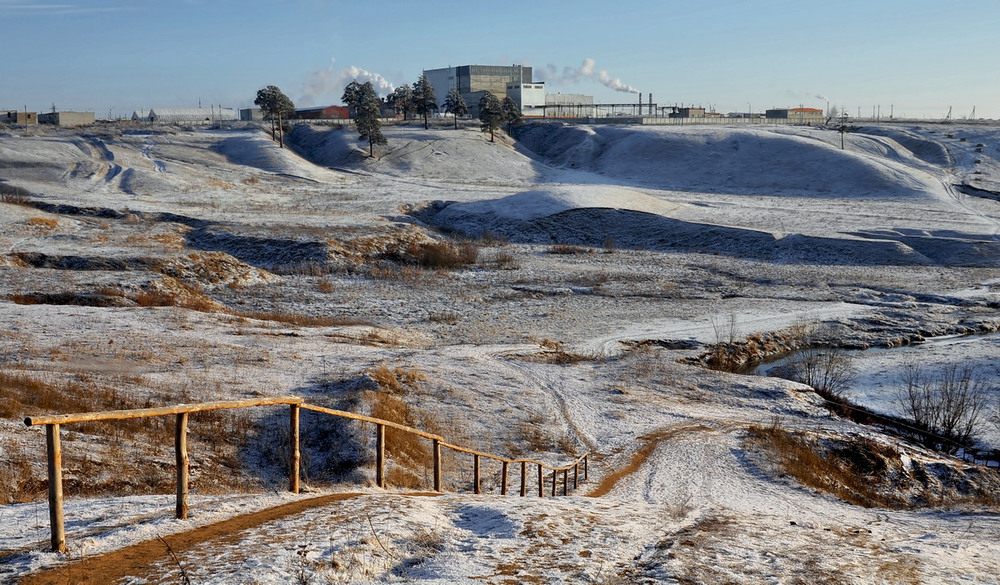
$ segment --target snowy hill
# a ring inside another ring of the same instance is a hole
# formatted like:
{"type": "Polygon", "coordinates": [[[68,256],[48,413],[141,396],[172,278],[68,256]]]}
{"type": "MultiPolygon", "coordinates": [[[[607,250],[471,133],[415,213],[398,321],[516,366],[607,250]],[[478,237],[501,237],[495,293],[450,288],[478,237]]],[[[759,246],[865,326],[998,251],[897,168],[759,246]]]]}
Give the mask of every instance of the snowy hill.
{"type": "MultiPolygon", "coordinates": [[[[9,130],[0,136],[0,459],[0,580],[53,584],[117,577],[121,583],[596,583],[999,583],[998,468],[972,464],[832,413],[810,386],[778,378],[718,372],[700,365],[718,343],[734,342],[767,356],[798,344],[880,348],[851,355],[855,377],[845,396],[882,414],[901,414],[896,394],[906,364],[976,366],[988,382],[998,379],[1000,176],[1000,129],[984,126],[879,126],[840,133],[809,127],[643,127],[532,124],[494,143],[472,127],[385,126],[388,142],[372,159],[352,128],[295,126],[282,150],[262,127],[190,131],[177,129],[9,130]],[[447,494],[429,497],[429,446],[419,443],[389,446],[389,489],[374,487],[373,428],[303,415],[303,494],[288,494],[284,444],[288,411],[259,409],[191,419],[192,489],[190,519],[173,519],[173,421],[135,423],[122,430],[63,425],[68,555],[48,552],[44,430],[21,423],[26,415],[282,395],[424,428],[468,448],[557,464],[591,452],[590,480],[567,497],[500,497],[499,464],[483,462],[483,495],[472,495],[472,456],[450,452],[445,461],[447,494]],[[814,486],[790,470],[773,438],[785,437],[851,477],[814,486]],[[430,260],[428,253],[471,250],[473,258],[430,260]]],[[[979,447],[1000,446],[1000,430],[983,418],[979,447]]]]}

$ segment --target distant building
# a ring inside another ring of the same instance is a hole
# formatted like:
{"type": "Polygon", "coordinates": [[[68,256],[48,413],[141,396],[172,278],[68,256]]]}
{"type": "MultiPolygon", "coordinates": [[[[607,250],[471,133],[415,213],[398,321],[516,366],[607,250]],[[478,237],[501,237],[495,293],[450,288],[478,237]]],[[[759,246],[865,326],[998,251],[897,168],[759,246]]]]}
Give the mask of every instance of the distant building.
{"type": "Polygon", "coordinates": [[[545,109],[544,113],[545,117],[564,118],[595,117],[596,113],[593,96],[578,94],[567,94],[557,93],[545,95],[545,109]]]}
{"type": "Polygon", "coordinates": [[[701,107],[697,108],[693,107],[677,107],[667,116],[671,118],[703,118],[707,117],[705,108],[701,107]]]}
{"type": "Polygon", "coordinates": [[[39,113],[37,121],[41,124],[49,124],[66,127],[74,127],[91,125],[95,123],[96,117],[94,112],[77,112],[64,111],[60,112],[39,113]]]}
{"type": "Polygon", "coordinates": [[[765,118],[788,120],[794,123],[808,124],[821,123],[825,123],[825,115],[822,109],[799,107],[801,108],[794,108],[770,109],[765,111],[765,118]]]}
{"type": "Polygon", "coordinates": [[[226,121],[235,121],[239,119],[237,112],[230,108],[153,108],[148,111],[144,117],[137,117],[138,111],[132,115],[134,119],[151,123],[168,124],[211,124],[226,121]]]}
{"type": "Polygon", "coordinates": [[[473,117],[478,116],[478,103],[487,90],[502,100],[507,94],[508,85],[519,87],[523,84],[533,84],[531,67],[518,65],[504,66],[480,65],[461,66],[427,70],[422,71],[434,89],[439,107],[443,112],[445,99],[451,89],[457,89],[469,107],[473,117]]]}
{"type": "Polygon", "coordinates": [[[511,98],[518,106],[523,114],[529,116],[540,116],[544,115],[546,100],[545,84],[541,82],[524,83],[522,82],[513,82],[507,84],[505,92],[506,96],[511,98]]]}
{"type": "Polygon", "coordinates": [[[2,111],[0,114],[0,123],[23,125],[34,125],[38,123],[38,117],[36,112],[16,111],[2,111]]]}
{"type": "Polygon", "coordinates": [[[259,108],[246,108],[239,110],[239,117],[240,121],[263,121],[264,118],[262,110],[259,108]]]}
{"type": "Polygon", "coordinates": [[[350,119],[350,111],[348,107],[344,106],[325,106],[320,107],[296,109],[295,112],[289,119],[309,120],[317,120],[350,119]]]}

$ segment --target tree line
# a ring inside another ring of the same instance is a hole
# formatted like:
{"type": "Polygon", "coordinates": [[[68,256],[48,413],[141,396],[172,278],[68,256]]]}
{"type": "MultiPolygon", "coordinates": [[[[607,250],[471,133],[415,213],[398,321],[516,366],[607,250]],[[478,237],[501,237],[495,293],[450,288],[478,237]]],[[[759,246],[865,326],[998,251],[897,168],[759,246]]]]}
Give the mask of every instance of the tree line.
{"type": "MultiPolygon", "coordinates": [[[[411,85],[403,85],[395,89],[383,99],[379,97],[372,83],[353,81],[346,86],[341,100],[353,112],[355,127],[359,134],[359,139],[368,141],[369,157],[374,157],[374,146],[388,144],[381,130],[383,107],[388,107],[408,121],[411,116],[422,117],[425,129],[429,129],[429,117],[439,109],[435,90],[426,75],[421,75],[419,79],[411,85]]],[[[506,96],[502,99],[488,91],[480,99],[478,105],[481,131],[490,133],[490,141],[495,143],[495,132],[505,125],[508,134],[512,133],[514,127],[523,124],[521,109],[511,97],[506,96]]],[[[272,137],[283,147],[283,120],[294,114],[294,103],[278,87],[270,85],[258,91],[254,104],[260,107],[265,118],[271,121],[272,137]]],[[[453,116],[456,130],[458,119],[469,115],[469,106],[457,88],[451,88],[444,99],[444,112],[453,116]]]]}

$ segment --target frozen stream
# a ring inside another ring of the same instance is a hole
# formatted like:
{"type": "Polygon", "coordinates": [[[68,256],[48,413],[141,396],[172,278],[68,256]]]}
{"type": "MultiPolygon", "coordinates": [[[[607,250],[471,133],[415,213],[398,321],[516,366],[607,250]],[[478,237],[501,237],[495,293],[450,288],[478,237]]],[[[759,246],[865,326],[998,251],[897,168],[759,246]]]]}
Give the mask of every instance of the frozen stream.
{"type": "MultiPolygon", "coordinates": [[[[875,348],[863,350],[848,350],[856,375],[852,388],[844,394],[850,401],[878,412],[902,416],[897,403],[897,393],[901,385],[901,373],[906,365],[915,363],[923,365],[929,371],[951,364],[971,364],[983,375],[988,377],[1000,388],[1000,334],[995,333],[986,335],[950,336],[929,339],[921,344],[894,348],[875,348]]],[[[1000,428],[995,424],[985,426],[981,439],[993,448],[1000,447],[1000,428]]],[[[765,375],[787,362],[789,357],[759,366],[753,373],[760,375],[765,375]]],[[[1000,391],[995,390],[994,413],[999,407],[1000,391]]]]}

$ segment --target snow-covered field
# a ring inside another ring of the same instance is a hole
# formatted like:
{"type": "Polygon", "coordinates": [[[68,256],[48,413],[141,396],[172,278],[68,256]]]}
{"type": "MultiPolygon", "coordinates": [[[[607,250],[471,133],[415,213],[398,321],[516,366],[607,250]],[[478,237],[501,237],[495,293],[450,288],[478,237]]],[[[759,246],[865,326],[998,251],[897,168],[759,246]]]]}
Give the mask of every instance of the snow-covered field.
{"type": "MultiPolygon", "coordinates": [[[[858,507],[795,482],[751,438],[751,427],[776,427],[830,440],[894,441],[873,429],[833,417],[810,388],[780,379],[713,372],[688,362],[715,343],[766,332],[805,330],[851,347],[883,347],[1000,328],[1000,172],[1000,128],[990,125],[871,126],[846,134],[810,127],[635,127],[536,124],[493,144],[474,128],[386,126],[387,148],[368,160],[353,131],[298,125],[280,150],[261,129],[195,130],[148,128],[0,132],[0,370],[90,392],[111,389],[124,406],[299,394],[314,403],[371,413],[386,395],[404,405],[412,423],[470,448],[557,464],[591,451],[590,480],[570,497],[499,497],[498,469],[484,469],[485,495],[471,495],[471,461],[447,458],[449,492],[439,496],[372,487],[370,432],[337,434],[303,415],[308,493],[288,495],[267,447],[281,437],[251,430],[236,455],[249,493],[213,486],[224,456],[225,435],[193,440],[191,518],[174,520],[170,490],[173,445],[102,439],[64,427],[68,555],[48,553],[48,511],[44,496],[44,431],[20,423],[39,409],[29,406],[0,421],[0,486],[8,499],[34,499],[0,506],[0,579],[68,581],[50,569],[150,541],[256,511],[337,492],[356,494],[186,545],[123,571],[121,583],[369,583],[1000,583],[1000,519],[996,505],[961,498],[971,485],[1000,486],[996,475],[904,443],[895,445],[901,473],[925,478],[910,509],[858,507]],[[433,239],[473,238],[479,259],[467,267],[434,270],[409,266],[404,258],[433,239]],[[137,461],[151,464],[126,483],[132,493],[81,497],[73,487],[111,478],[137,461]],[[393,393],[375,382],[377,368],[410,375],[393,393]],[[18,473],[37,478],[35,491],[17,492],[18,473]],[[151,294],[189,302],[142,303],[151,294]]],[[[894,391],[902,364],[973,363],[992,380],[1000,377],[998,338],[984,334],[865,353],[853,361],[859,373],[847,396],[874,409],[895,414],[894,391]]],[[[400,472],[426,481],[426,466],[396,462],[400,472]]],[[[985,426],[983,444],[1000,446],[1000,430],[985,426]]],[[[282,417],[260,412],[261,424],[282,417]]]]}

